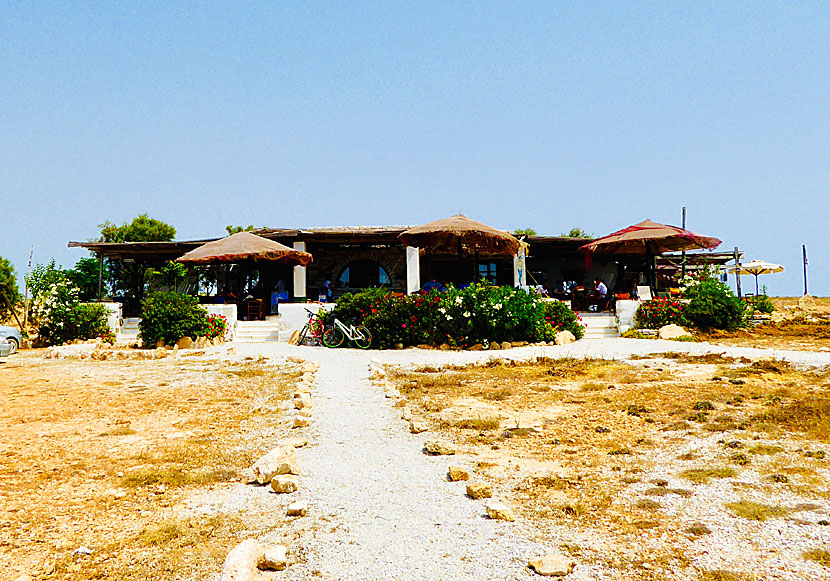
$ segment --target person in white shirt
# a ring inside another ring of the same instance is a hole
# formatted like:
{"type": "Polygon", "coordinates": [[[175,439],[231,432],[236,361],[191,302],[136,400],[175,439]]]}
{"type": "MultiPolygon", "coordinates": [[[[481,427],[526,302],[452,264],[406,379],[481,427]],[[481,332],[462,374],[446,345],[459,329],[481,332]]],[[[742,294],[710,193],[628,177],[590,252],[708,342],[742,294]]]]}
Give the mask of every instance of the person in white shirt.
{"type": "Polygon", "coordinates": [[[599,293],[601,297],[606,297],[607,293],[607,288],[603,281],[599,279],[595,280],[595,290],[599,293]]]}

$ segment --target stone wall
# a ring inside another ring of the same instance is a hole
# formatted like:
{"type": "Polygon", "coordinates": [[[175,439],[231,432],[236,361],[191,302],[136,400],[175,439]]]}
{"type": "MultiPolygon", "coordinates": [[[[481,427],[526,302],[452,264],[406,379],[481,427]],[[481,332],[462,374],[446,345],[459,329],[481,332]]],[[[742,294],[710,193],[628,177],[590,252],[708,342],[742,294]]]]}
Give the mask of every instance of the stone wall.
{"type": "MultiPolygon", "coordinates": [[[[401,245],[397,247],[390,247],[354,244],[344,245],[337,244],[315,243],[309,242],[306,250],[312,254],[314,258],[313,262],[307,267],[307,297],[316,299],[327,279],[335,283],[347,265],[353,261],[364,259],[371,260],[378,263],[387,273],[391,282],[390,289],[396,292],[405,292],[406,284],[406,270],[405,247],[401,245]]],[[[341,294],[346,290],[338,287],[334,295],[341,294]]]]}

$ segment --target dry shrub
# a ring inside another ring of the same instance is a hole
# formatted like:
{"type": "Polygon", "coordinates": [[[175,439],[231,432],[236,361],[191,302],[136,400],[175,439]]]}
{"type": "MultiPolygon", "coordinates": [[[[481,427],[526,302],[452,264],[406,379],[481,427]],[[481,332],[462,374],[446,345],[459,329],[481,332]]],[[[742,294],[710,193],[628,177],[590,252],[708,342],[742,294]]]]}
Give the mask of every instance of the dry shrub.
{"type": "Polygon", "coordinates": [[[724,506],[737,516],[748,520],[763,521],[773,518],[786,516],[790,511],[783,507],[768,505],[752,501],[743,500],[735,502],[727,503],[724,506]]]}
{"type": "Polygon", "coordinates": [[[830,567],[830,550],[820,548],[816,548],[804,552],[803,555],[805,559],[811,560],[822,565],[826,567],[830,567]]]}
{"type": "Polygon", "coordinates": [[[735,469],[730,467],[711,467],[709,468],[698,468],[688,469],[680,473],[680,476],[698,484],[705,484],[714,478],[727,478],[734,477],[738,474],[735,469]]]}
{"type": "Polygon", "coordinates": [[[751,418],[751,422],[757,425],[763,429],[780,428],[802,432],[820,441],[830,441],[830,397],[822,395],[813,395],[797,399],[787,404],[777,405],[766,411],[751,418]]]}

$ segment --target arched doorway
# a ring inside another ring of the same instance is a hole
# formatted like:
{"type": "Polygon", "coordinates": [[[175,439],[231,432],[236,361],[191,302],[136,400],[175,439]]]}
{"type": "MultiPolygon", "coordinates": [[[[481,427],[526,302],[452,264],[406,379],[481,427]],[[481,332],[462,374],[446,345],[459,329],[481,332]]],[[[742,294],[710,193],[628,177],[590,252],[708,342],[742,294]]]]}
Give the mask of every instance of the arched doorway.
{"type": "Polygon", "coordinates": [[[352,261],[347,264],[338,277],[338,286],[350,289],[377,288],[383,286],[387,286],[391,284],[390,278],[387,272],[378,262],[368,259],[358,259],[352,261]]]}

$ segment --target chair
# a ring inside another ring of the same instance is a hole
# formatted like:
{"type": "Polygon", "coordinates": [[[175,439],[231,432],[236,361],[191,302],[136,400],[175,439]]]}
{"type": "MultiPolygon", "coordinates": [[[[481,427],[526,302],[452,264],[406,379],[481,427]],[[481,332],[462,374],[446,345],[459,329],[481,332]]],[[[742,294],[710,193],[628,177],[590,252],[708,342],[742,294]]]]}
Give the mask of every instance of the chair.
{"type": "Polygon", "coordinates": [[[249,299],[246,304],[246,308],[247,320],[260,320],[262,311],[262,299],[249,299]]]}
{"type": "Polygon", "coordinates": [[[652,300],[651,290],[649,286],[637,286],[637,294],[638,298],[641,302],[644,301],[648,301],[652,300]]]}

